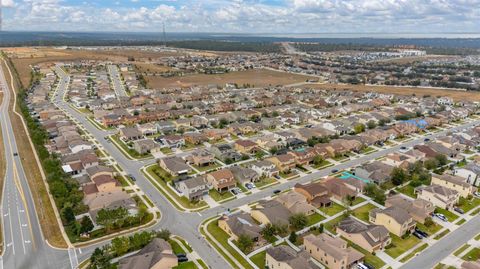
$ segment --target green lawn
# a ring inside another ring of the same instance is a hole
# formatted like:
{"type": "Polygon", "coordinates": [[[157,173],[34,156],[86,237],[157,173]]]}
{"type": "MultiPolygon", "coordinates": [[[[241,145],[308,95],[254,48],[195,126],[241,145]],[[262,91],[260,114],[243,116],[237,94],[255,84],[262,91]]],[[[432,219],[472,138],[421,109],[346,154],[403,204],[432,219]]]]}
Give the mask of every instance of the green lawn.
{"type": "Polygon", "coordinates": [[[447,229],[443,231],[434,237],[435,240],[439,240],[440,239],[450,232],[450,231],[451,230],[447,229]]]}
{"type": "Polygon", "coordinates": [[[458,225],[461,225],[467,221],[464,219],[462,219],[460,220],[454,224],[458,225]]]}
{"type": "Polygon", "coordinates": [[[442,227],[441,225],[435,223],[432,225],[428,227],[421,223],[418,223],[418,221],[416,227],[425,232],[429,234],[430,235],[432,235],[439,231],[442,227]]]}
{"type": "Polygon", "coordinates": [[[420,239],[410,234],[407,238],[403,239],[393,234],[390,234],[392,240],[392,244],[385,250],[386,253],[392,257],[395,258],[399,256],[408,250],[413,248],[414,246],[420,242],[420,239]]]}
{"type": "Polygon", "coordinates": [[[331,233],[336,234],[336,225],[346,217],[343,215],[340,216],[324,224],[324,228],[331,232],[331,233]]]}
{"type": "Polygon", "coordinates": [[[172,149],[171,149],[167,147],[163,147],[165,148],[161,148],[160,151],[163,153],[169,155],[167,154],[171,154],[173,153],[172,149]]]}
{"type": "Polygon", "coordinates": [[[292,171],[291,171],[287,173],[281,172],[279,173],[280,177],[287,179],[294,176],[295,174],[296,176],[296,173],[292,171]]]}
{"type": "Polygon", "coordinates": [[[266,256],[266,251],[262,251],[250,257],[250,260],[255,263],[258,267],[259,268],[264,268],[265,264],[266,256]]]}
{"type": "Polygon", "coordinates": [[[315,165],[312,167],[316,169],[320,169],[330,166],[334,165],[327,160],[323,160],[320,164],[315,165]]]}
{"type": "Polygon", "coordinates": [[[323,207],[319,208],[319,210],[326,214],[330,216],[332,216],[336,214],[345,210],[345,209],[346,208],[341,205],[336,203],[332,203],[332,206],[328,207],[323,207]]]}
{"type": "Polygon", "coordinates": [[[471,246],[468,244],[466,244],[456,250],[454,253],[455,256],[458,256],[468,248],[471,246]]]}
{"type": "Polygon", "coordinates": [[[230,191],[226,191],[222,193],[221,193],[216,190],[213,189],[209,191],[209,193],[210,197],[216,201],[219,202],[226,199],[233,199],[234,197],[234,196],[230,191]]]}
{"type": "Polygon", "coordinates": [[[480,199],[472,197],[471,199],[467,199],[462,197],[460,197],[459,203],[459,207],[466,213],[473,209],[474,208],[480,205],[480,199]]]}
{"type": "Polygon", "coordinates": [[[374,152],[377,151],[377,150],[371,147],[369,147],[362,149],[360,152],[360,153],[365,154],[369,154],[374,152]]]}
{"type": "Polygon", "coordinates": [[[316,213],[314,214],[313,214],[309,216],[307,216],[308,220],[308,222],[307,226],[310,226],[315,224],[325,219],[326,218],[321,215],[317,213],[316,213]]]}
{"type": "Polygon", "coordinates": [[[472,261],[477,261],[480,257],[480,248],[475,247],[462,257],[463,260],[472,261]]]}
{"type": "Polygon", "coordinates": [[[269,184],[278,183],[275,178],[264,178],[266,179],[262,179],[257,182],[255,182],[255,186],[260,189],[264,189],[262,188],[268,187],[269,184]]]}
{"type": "Polygon", "coordinates": [[[447,210],[440,208],[437,207],[435,210],[435,213],[440,213],[446,216],[447,217],[449,222],[451,222],[455,221],[458,217],[457,215],[447,210]]]}
{"type": "Polygon", "coordinates": [[[142,158],[149,158],[153,157],[152,155],[148,153],[146,154],[141,154],[132,148],[131,148],[123,141],[117,136],[119,135],[113,135],[109,137],[111,138],[110,139],[115,142],[113,144],[122,149],[124,150],[121,152],[126,152],[128,157],[135,159],[142,158]]]}
{"type": "Polygon", "coordinates": [[[389,190],[395,188],[396,186],[390,181],[388,181],[380,185],[381,189],[385,190],[389,190]]]}
{"type": "Polygon", "coordinates": [[[194,250],[191,247],[186,241],[179,237],[175,236],[175,240],[176,239],[182,243],[184,247],[189,251],[187,252],[191,252],[194,250]]]}
{"type": "Polygon", "coordinates": [[[229,236],[222,229],[218,227],[218,221],[212,221],[207,227],[208,232],[214,237],[216,241],[217,241],[238,261],[247,269],[249,269],[253,267],[234,249],[227,243],[229,236]]]}
{"type": "Polygon", "coordinates": [[[350,246],[355,249],[361,252],[361,253],[365,255],[364,261],[369,264],[374,266],[376,268],[382,268],[385,264],[385,262],[381,259],[364,249],[354,243],[347,240],[350,246]]]}
{"type": "Polygon", "coordinates": [[[407,185],[404,186],[399,188],[396,188],[396,190],[404,194],[413,198],[416,198],[416,194],[414,192],[414,187],[411,186],[407,184],[407,185]]]}
{"type": "Polygon", "coordinates": [[[185,254],[185,252],[177,242],[173,240],[169,240],[168,242],[169,242],[171,246],[174,253],[174,254],[178,254],[183,253],[185,254]]]}
{"type": "Polygon", "coordinates": [[[183,196],[180,196],[167,185],[169,181],[168,177],[168,173],[161,168],[157,165],[153,165],[146,169],[147,177],[158,190],[163,193],[166,198],[171,201],[172,205],[174,203],[171,199],[165,192],[165,191],[169,193],[175,200],[185,208],[194,209],[199,209],[207,207],[206,202],[202,201],[189,201],[189,199],[183,196]],[[158,187],[157,184],[161,186],[162,188],[158,187]]]}
{"type": "Polygon", "coordinates": [[[178,266],[172,268],[175,269],[196,269],[198,268],[194,263],[193,261],[189,261],[187,262],[179,263],[178,266]]]}
{"type": "Polygon", "coordinates": [[[429,244],[425,243],[407,255],[403,257],[400,261],[401,262],[406,262],[416,255],[418,253],[422,251],[428,247],[428,245],[429,244]]]}
{"type": "Polygon", "coordinates": [[[354,206],[361,203],[365,201],[365,199],[361,197],[359,197],[359,196],[355,198],[355,201],[354,199],[351,206],[354,206]]]}
{"type": "Polygon", "coordinates": [[[201,166],[193,165],[191,166],[193,167],[197,170],[201,172],[207,171],[217,168],[221,167],[221,165],[219,163],[215,162],[216,163],[205,166],[201,166]]]}
{"type": "Polygon", "coordinates": [[[480,234],[478,234],[474,239],[478,241],[480,240],[480,234]]]}
{"type": "Polygon", "coordinates": [[[370,203],[367,204],[358,208],[353,211],[353,215],[358,218],[364,221],[368,222],[369,220],[369,212],[373,209],[377,208],[376,206],[370,203]]]}
{"type": "Polygon", "coordinates": [[[340,162],[344,161],[348,159],[348,157],[341,155],[343,156],[339,156],[332,158],[332,159],[338,162],[340,162]]]}

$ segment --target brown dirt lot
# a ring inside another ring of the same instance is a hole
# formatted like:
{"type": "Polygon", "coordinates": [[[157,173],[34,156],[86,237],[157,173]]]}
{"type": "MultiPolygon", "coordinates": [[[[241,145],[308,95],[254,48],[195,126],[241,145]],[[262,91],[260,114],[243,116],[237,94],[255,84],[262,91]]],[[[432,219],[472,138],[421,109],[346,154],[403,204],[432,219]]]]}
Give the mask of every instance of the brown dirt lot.
{"type": "Polygon", "coordinates": [[[151,63],[147,63],[135,62],[134,64],[139,72],[144,73],[144,72],[153,73],[160,73],[169,71],[173,70],[172,68],[167,66],[163,66],[151,63]]]}
{"type": "MultiPolygon", "coordinates": [[[[15,136],[19,153],[22,158],[22,163],[31,191],[36,208],[36,213],[39,220],[44,237],[52,246],[63,248],[67,247],[58,225],[55,225],[58,223],[51,203],[48,194],[45,184],[41,176],[40,169],[43,169],[38,166],[34,156],[32,153],[35,149],[31,148],[28,138],[28,135],[22,124],[20,117],[13,113],[13,102],[10,103],[10,116],[13,130],[15,128],[15,136]]],[[[6,73],[7,82],[10,86],[10,77],[4,64],[4,70],[6,73]]],[[[15,93],[19,86],[17,81],[15,84],[15,93]]],[[[17,112],[20,112],[17,106],[17,112]]]]}
{"type": "Polygon", "coordinates": [[[151,76],[147,77],[148,85],[153,88],[166,88],[198,86],[204,86],[212,84],[224,86],[227,83],[236,83],[240,85],[247,84],[247,83],[256,87],[261,87],[281,85],[286,85],[300,82],[304,82],[308,79],[313,77],[302,75],[292,74],[284,72],[273,71],[264,69],[251,69],[251,70],[211,75],[201,74],[187,75],[183,77],[172,77],[166,78],[158,76],[151,76]]]}
{"type": "Polygon", "coordinates": [[[465,100],[476,101],[480,101],[480,92],[470,91],[462,91],[442,89],[409,87],[380,86],[354,85],[340,84],[308,84],[301,87],[312,88],[330,90],[347,90],[365,92],[369,91],[373,92],[388,93],[400,95],[411,95],[415,94],[420,97],[424,95],[439,96],[443,96],[450,97],[457,101],[465,100]]]}

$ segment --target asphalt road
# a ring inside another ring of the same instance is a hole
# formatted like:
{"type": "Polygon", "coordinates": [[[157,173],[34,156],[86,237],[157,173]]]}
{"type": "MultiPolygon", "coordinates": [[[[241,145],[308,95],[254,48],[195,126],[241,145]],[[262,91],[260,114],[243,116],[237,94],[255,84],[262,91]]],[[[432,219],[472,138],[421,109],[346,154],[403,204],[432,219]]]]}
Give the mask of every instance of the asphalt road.
{"type": "Polygon", "coordinates": [[[0,122],[2,130],[7,164],[6,174],[4,180],[2,201],[1,202],[4,252],[1,258],[0,268],[68,268],[70,261],[68,254],[64,255],[66,251],[57,250],[50,247],[45,241],[42,234],[36,213],[36,209],[32,197],[31,192],[22,166],[21,155],[15,156],[18,151],[13,128],[12,128],[8,111],[8,105],[12,98],[10,90],[6,82],[2,67],[0,64],[0,88],[4,94],[3,102],[0,107],[0,122]]]}
{"type": "Polygon", "coordinates": [[[120,78],[120,75],[118,71],[118,67],[115,65],[108,65],[107,68],[110,75],[115,93],[117,96],[117,98],[123,96],[127,96],[124,85],[123,84],[120,78]]]}
{"type": "MultiPolygon", "coordinates": [[[[228,208],[233,208],[265,198],[272,194],[272,189],[284,190],[290,188],[297,183],[303,183],[329,175],[332,169],[340,170],[349,168],[399,150],[400,145],[386,149],[321,170],[290,181],[284,184],[275,186],[247,196],[227,202],[218,207],[209,209],[199,213],[178,212],[160,192],[141,174],[140,170],[143,166],[153,163],[155,160],[140,161],[127,159],[113,144],[107,142],[104,137],[110,133],[98,129],[86,119],[84,115],[70,107],[62,98],[68,86],[69,77],[61,71],[57,73],[62,77],[57,95],[54,102],[96,138],[99,143],[116,161],[123,170],[132,175],[137,179],[136,183],[162,212],[162,218],[156,225],[150,228],[156,230],[164,228],[168,229],[173,233],[183,237],[204,260],[211,268],[222,269],[230,267],[228,263],[203,239],[198,231],[198,227],[203,220],[223,212],[228,208]]],[[[25,268],[18,263],[22,261],[39,266],[26,268],[73,268],[70,257],[75,256],[81,261],[89,257],[94,248],[107,242],[84,248],[77,249],[69,254],[66,250],[62,251],[55,251],[47,246],[42,239],[37,248],[42,251],[37,256],[27,255],[17,259],[8,248],[3,258],[8,264],[7,268],[25,268]],[[50,265],[51,261],[57,264],[50,265]]],[[[402,146],[411,146],[422,143],[425,137],[433,138],[444,134],[448,131],[442,131],[428,136],[405,142],[402,146]]],[[[453,232],[448,242],[460,245],[469,240],[453,232]]],[[[469,234],[475,234],[480,232],[480,227],[478,223],[474,223],[472,228],[475,232],[469,230],[469,234]]],[[[461,129],[472,126],[480,121],[475,121],[449,130],[461,129]]],[[[37,226],[34,233],[41,237],[38,222],[35,221],[33,227],[37,226]]],[[[450,253],[436,252],[434,248],[432,251],[441,258],[450,253]]],[[[13,135],[12,128],[2,122],[2,129],[5,124],[7,131],[13,135]]],[[[3,215],[4,222],[10,222],[8,216],[3,215]]],[[[423,253],[408,263],[409,264],[422,257],[423,253]]],[[[31,199],[31,195],[27,192],[27,201],[31,199]]],[[[2,208],[5,212],[5,205],[9,203],[5,201],[2,208]]],[[[13,235],[18,235],[20,231],[14,231],[13,235]]],[[[406,267],[410,268],[429,268],[427,267],[406,267]]],[[[5,234],[9,232],[4,225],[5,234]]],[[[5,184],[6,190],[10,184],[5,184]]],[[[36,215],[30,218],[36,220],[36,215]]],[[[4,197],[11,197],[7,193],[4,197]]],[[[15,202],[15,197],[10,203],[15,202]]],[[[476,217],[474,221],[479,221],[476,217]]],[[[9,242],[6,238],[5,242],[9,242]]]]}

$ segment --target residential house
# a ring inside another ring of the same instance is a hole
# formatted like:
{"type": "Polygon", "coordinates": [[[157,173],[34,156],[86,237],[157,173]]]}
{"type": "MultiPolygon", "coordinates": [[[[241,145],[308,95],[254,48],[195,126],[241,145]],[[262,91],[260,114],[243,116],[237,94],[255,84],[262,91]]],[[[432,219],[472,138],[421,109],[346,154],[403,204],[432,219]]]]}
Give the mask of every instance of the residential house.
{"type": "Polygon", "coordinates": [[[331,206],[332,202],[328,193],[328,189],[319,182],[314,182],[306,184],[301,184],[297,183],[294,187],[294,191],[302,195],[306,198],[307,202],[311,204],[315,207],[324,207],[331,206]]]}
{"type": "Polygon", "coordinates": [[[288,172],[296,166],[296,162],[294,157],[292,155],[288,154],[282,154],[280,155],[273,156],[267,159],[269,161],[275,164],[275,165],[281,173],[282,172],[286,173],[288,172]]]}
{"type": "Polygon", "coordinates": [[[207,181],[213,188],[219,192],[222,192],[230,190],[232,188],[236,187],[236,182],[233,173],[228,169],[222,169],[207,174],[206,177],[207,181]]]}
{"type": "Polygon", "coordinates": [[[461,177],[447,174],[443,174],[441,175],[433,173],[432,176],[431,184],[439,185],[450,189],[458,192],[461,197],[465,198],[472,194],[476,191],[476,187],[473,186],[465,181],[465,179],[461,177]]]}
{"type": "Polygon", "coordinates": [[[142,134],[137,127],[124,127],[119,130],[119,134],[120,138],[124,141],[129,141],[141,139],[143,136],[142,134]]]}
{"type": "Polygon", "coordinates": [[[234,144],[234,149],[243,154],[250,154],[255,153],[258,149],[258,145],[254,142],[250,140],[237,140],[234,144]]]}
{"type": "Polygon", "coordinates": [[[337,226],[336,230],[339,235],[359,246],[371,253],[374,253],[382,250],[391,243],[391,239],[388,231],[383,225],[366,224],[354,218],[349,216],[340,222],[337,226]]]}
{"type": "Polygon", "coordinates": [[[234,176],[237,181],[242,185],[249,182],[255,182],[259,180],[260,176],[253,169],[240,166],[234,166],[230,168],[230,169],[234,176]]]}
{"type": "Polygon", "coordinates": [[[256,207],[252,209],[250,213],[253,219],[260,223],[265,225],[269,224],[284,225],[289,225],[289,217],[291,216],[291,212],[283,205],[279,202],[275,200],[261,200],[256,207]]]}
{"type": "Polygon", "coordinates": [[[231,145],[227,144],[219,144],[221,145],[216,145],[211,147],[210,150],[217,158],[224,162],[234,162],[239,161],[242,159],[242,155],[236,151],[234,149],[231,145]]]}
{"type": "Polygon", "coordinates": [[[252,241],[257,242],[261,239],[261,232],[262,228],[254,221],[250,215],[244,212],[230,215],[223,215],[218,221],[218,226],[229,235],[232,240],[237,241],[241,235],[248,236],[252,241]]]}
{"type": "Polygon", "coordinates": [[[356,268],[357,264],[363,261],[364,255],[358,251],[349,246],[345,240],[322,233],[316,236],[312,234],[310,234],[304,237],[304,242],[305,250],[315,259],[331,269],[345,269],[356,268]]]}
{"type": "Polygon", "coordinates": [[[152,139],[140,139],[142,140],[137,140],[133,141],[133,149],[139,153],[141,154],[145,154],[149,153],[158,146],[152,139]]]}
{"type": "Polygon", "coordinates": [[[369,212],[369,222],[379,225],[383,225],[388,230],[392,233],[400,237],[401,237],[408,232],[412,232],[417,224],[410,215],[403,208],[392,206],[394,207],[388,207],[384,209],[376,208],[369,212]]]}
{"type": "Polygon", "coordinates": [[[371,180],[377,184],[383,184],[391,179],[391,173],[394,167],[379,161],[374,161],[374,162],[363,165],[355,168],[355,176],[365,179],[371,180]]]}
{"type": "Polygon", "coordinates": [[[443,186],[437,185],[432,185],[428,186],[424,186],[418,187],[415,191],[417,194],[417,198],[419,198],[431,202],[434,206],[448,210],[454,208],[455,204],[457,204],[459,200],[460,194],[456,191],[443,186]]]}
{"type": "Polygon", "coordinates": [[[167,157],[163,158],[158,161],[160,167],[164,169],[166,171],[173,176],[175,176],[186,175],[192,171],[191,167],[186,164],[185,161],[178,157],[172,156],[174,157],[167,157]]]}
{"type": "Polygon", "coordinates": [[[330,196],[333,197],[339,201],[351,200],[355,198],[357,194],[356,190],[347,184],[344,180],[337,177],[329,177],[322,181],[321,180],[321,184],[327,189],[330,196]]]}
{"type": "Polygon", "coordinates": [[[318,269],[319,267],[312,262],[309,255],[304,251],[298,253],[290,247],[285,245],[279,245],[267,249],[265,256],[265,268],[274,269],[318,269]]]}
{"type": "Polygon", "coordinates": [[[401,208],[405,210],[409,215],[411,215],[414,220],[423,224],[427,218],[431,216],[435,209],[435,206],[430,202],[426,200],[417,198],[413,200],[405,197],[399,194],[387,197],[385,204],[386,207],[392,207],[392,206],[401,208]]]}
{"type": "Polygon", "coordinates": [[[159,136],[156,140],[160,142],[163,146],[171,148],[171,149],[176,148],[180,148],[184,146],[185,144],[185,140],[183,136],[177,135],[171,134],[173,135],[167,135],[160,137],[159,136]]]}
{"type": "Polygon", "coordinates": [[[207,182],[205,178],[201,176],[196,176],[198,177],[193,177],[185,180],[179,181],[176,183],[176,187],[182,194],[184,196],[190,200],[191,201],[197,201],[203,199],[204,196],[208,194],[209,190],[209,187],[207,182]]]}
{"type": "Polygon", "coordinates": [[[275,200],[279,202],[284,206],[293,214],[303,214],[308,216],[313,214],[316,212],[316,208],[308,203],[306,198],[303,195],[296,192],[288,192],[280,194],[277,198],[276,196],[275,200]]]}
{"type": "Polygon", "coordinates": [[[455,167],[454,174],[455,175],[462,178],[469,184],[477,187],[480,186],[480,164],[475,162],[471,162],[462,167],[455,167]]]}
{"type": "Polygon", "coordinates": [[[132,255],[120,259],[118,263],[118,269],[170,269],[178,266],[178,258],[174,253],[170,244],[166,241],[162,239],[158,238],[154,238],[151,242],[144,247],[138,252],[132,255]]]}
{"type": "Polygon", "coordinates": [[[208,151],[204,149],[200,149],[193,151],[190,155],[186,157],[187,162],[191,164],[195,165],[199,167],[203,167],[212,165],[216,163],[215,160],[215,156],[211,153],[208,151]]]}
{"type": "Polygon", "coordinates": [[[260,177],[273,177],[278,175],[279,171],[275,164],[269,161],[265,160],[258,160],[253,162],[249,165],[251,169],[255,171],[260,177]]]}

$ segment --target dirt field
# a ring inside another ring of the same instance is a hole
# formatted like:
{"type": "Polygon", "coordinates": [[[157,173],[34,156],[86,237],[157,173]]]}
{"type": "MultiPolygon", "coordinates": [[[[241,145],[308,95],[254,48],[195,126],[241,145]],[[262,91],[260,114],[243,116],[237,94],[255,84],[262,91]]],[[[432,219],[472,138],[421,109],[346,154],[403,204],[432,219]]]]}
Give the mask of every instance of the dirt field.
{"type": "Polygon", "coordinates": [[[410,95],[415,94],[420,97],[424,95],[439,96],[443,96],[450,97],[456,101],[465,100],[480,101],[480,92],[468,91],[461,91],[441,89],[426,88],[406,87],[380,86],[351,85],[337,84],[308,84],[301,87],[306,87],[322,89],[328,89],[360,91],[364,92],[369,91],[384,93],[389,93],[401,95],[410,95]]]}
{"type": "MultiPolygon", "coordinates": [[[[12,126],[12,128],[16,130],[15,133],[19,155],[22,156],[22,163],[31,191],[36,207],[36,213],[40,223],[42,231],[46,240],[53,246],[63,248],[67,247],[67,245],[63,238],[55,216],[54,211],[47,192],[46,187],[40,173],[40,168],[37,164],[32,151],[36,149],[31,148],[28,139],[28,135],[24,128],[19,116],[12,112],[13,102],[10,103],[10,115],[12,126]]],[[[10,86],[10,77],[6,67],[4,66],[7,82],[10,86]]],[[[15,91],[17,91],[18,83],[15,83],[16,87],[15,91]]]]}
{"type": "Polygon", "coordinates": [[[255,69],[244,71],[234,72],[223,74],[212,75],[200,74],[190,75],[182,77],[176,77],[166,78],[158,76],[153,76],[147,77],[148,85],[153,88],[159,89],[160,88],[183,87],[213,85],[224,85],[227,83],[236,83],[239,85],[248,84],[253,85],[256,87],[260,87],[280,85],[286,85],[305,81],[311,77],[307,76],[274,71],[263,69],[255,69]]]}
{"type": "Polygon", "coordinates": [[[138,71],[142,73],[146,72],[149,73],[160,73],[170,71],[172,70],[172,68],[167,66],[163,66],[151,63],[147,63],[135,62],[134,64],[137,68],[138,71]]]}

